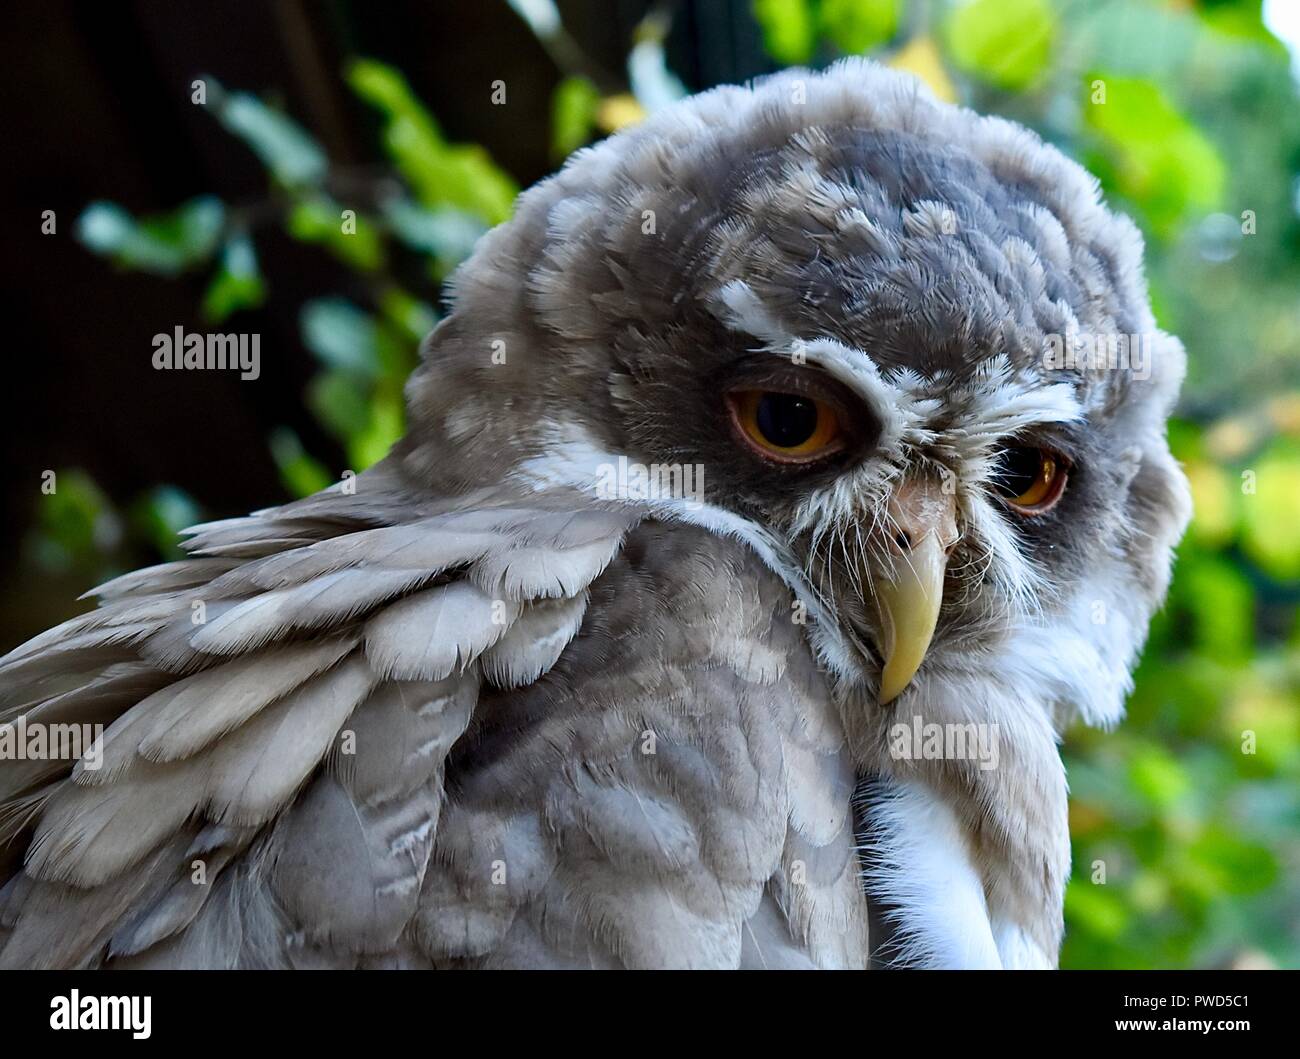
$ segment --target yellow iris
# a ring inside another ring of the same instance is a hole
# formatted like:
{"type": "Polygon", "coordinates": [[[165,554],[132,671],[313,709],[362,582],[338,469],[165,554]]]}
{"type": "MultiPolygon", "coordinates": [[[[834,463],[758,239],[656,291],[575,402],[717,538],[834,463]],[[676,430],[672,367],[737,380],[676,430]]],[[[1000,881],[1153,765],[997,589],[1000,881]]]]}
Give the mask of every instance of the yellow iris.
{"type": "Polygon", "coordinates": [[[1046,451],[1038,450],[1039,465],[1031,482],[1025,490],[1016,496],[1007,498],[1009,503],[1022,508],[1034,508],[1050,498],[1056,487],[1056,479],[1059,472],[1057,461],[1046,451]]]}
{"type": "Polygon", "coordinates": [[[762,452],[784,460],[805,461],[823,453],[838,441],[840,433],[840,420],[834,408],[828,404],[806,395],[759,390],[739,391],[731,395],[738,423],[749,441],[762,452]]]}

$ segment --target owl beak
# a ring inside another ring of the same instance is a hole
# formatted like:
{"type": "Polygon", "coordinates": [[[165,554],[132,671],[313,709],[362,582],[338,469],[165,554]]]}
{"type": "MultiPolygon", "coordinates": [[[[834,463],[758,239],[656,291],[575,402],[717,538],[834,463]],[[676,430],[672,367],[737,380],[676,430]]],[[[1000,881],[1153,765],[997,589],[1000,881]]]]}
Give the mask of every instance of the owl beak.
{"type": "Polygon", "coordinates": [[[875,565],[873,584],[881,615],[884,665],[881,675],[879,698],[882,705],[892,701],[905,689],[919,668],[931,644],[941,605],[948,556],[957,540],[955,497],[944,493],[938,483],[921,479],[906,479],[890,499],[885,530],[888,538],[876,552],[886,557],[875,565]]]}

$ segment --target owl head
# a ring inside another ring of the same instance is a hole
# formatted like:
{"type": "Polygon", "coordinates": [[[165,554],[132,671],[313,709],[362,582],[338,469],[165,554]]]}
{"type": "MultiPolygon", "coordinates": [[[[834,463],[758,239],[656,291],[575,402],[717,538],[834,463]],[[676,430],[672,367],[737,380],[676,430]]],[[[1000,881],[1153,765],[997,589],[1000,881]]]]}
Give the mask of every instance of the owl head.
{"type": "Polygon", "coordinates": [[[453,494],[497,484],[525,490],[595,489],[614,467],[635,467],[626,495],[600,496],[747,539],[792,586],[821,657],[840,682],[881,703],[925,693],[926,683],[976,672],[1011,685],[1034,682],[1045,709],[1103,724],[1119,717],[1133,659],[1167,584],[1171,552],[1189,517],[1185,482],[1165,443],[1164,426],[1185,369],[1181,344],[1156,328],[1147,298],[1137,229],[1102,206],[1095,179],[1023,127],[936,101],[914,78],[854,59],[821,73],[791,70],[750,87],[723,87],[692,98],[572,158],[560,173],[521,196],[515,218],[491,232],[454,278],[452,311],[431,337],[408,389],[412,428],[398,455],[417,478],[453,494]]]}

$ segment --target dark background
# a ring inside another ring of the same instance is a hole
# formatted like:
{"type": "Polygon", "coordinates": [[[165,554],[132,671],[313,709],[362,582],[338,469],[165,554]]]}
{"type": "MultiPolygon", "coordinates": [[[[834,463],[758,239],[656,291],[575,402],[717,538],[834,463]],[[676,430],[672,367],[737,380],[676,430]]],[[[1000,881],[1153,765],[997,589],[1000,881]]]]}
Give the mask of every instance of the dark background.
{"type": "MultiPolygon", "coordinates": [[[[151,336],[176,327],[203,329],[197,312],[206,279],[200,273],[173,279],[117,270],[76,242],[73,223],[89,201],[110,199],[137,215],[160,212],[206,192],[235,204],[262,197],[267,179],[257,160],[190,101],[190,82],[201,75],[275,100],[313,130],[332,159],[345,165],[375,165],[375,114],[349,92],[338,74],[347,55],[366,55],[400,67],[454,142],[490,142],[494,159],[525,187],[555,168],[549,150],[550,95],[562,75],[526,26],[502,1],[445,0],[429,3],[181,2],[9,4],[0,20],[0,98],[4,99],[4,200],[15,212],[0,251],[10,345],[6,411],[0,418],[8,482],[0,515],[0,580],[10,601],[0,614],[0,646],[8,648],[67,615],[67,601],[89,586],[21,562],[22,542],[39,499],[42,470],[83,467],[109,497],[129,497],[162,481],[182,487],[213,518],[288,500],[269,453],[266,437],[275,425],[289,425],[321,459],[341,467],[337,444],[307,411],[301,396],[314,364],[299,335],[297,308],[310,293],[348,289],[348,272],[278,232],[258,236],[262,273],[275,277],[275,298],[240,318],[239,330],[262,333],[262,377],[255,383],[212,372],[153,371],[151,336]],[[488,85],[508,77],[511,106],[487,106],[488,85]],[[40,214],[54,209],[58,234],[40,235],[40,214]]],[[[677,4],[669,51],[673,69],[690,87],[738,79],[772,67],[745,2],[677,4]]],[[[591,60],[618,75],[634,28],[651,5],[638,0],[559,4],[568,30],[591,60]]],[[[438,291],[417,274],[412,291],[436,303],[438,291]]]]}

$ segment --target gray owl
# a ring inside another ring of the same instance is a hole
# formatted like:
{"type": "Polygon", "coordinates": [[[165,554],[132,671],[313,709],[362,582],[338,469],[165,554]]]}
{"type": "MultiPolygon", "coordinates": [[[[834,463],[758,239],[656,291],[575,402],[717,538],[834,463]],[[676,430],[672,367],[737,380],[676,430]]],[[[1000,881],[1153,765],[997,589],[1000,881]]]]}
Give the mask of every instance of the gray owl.
{"type": "Polygon", "coordinates": [[[376,467],[306,500],[189,530],[188,558],[123,576],[96,590],[101,606],[34,639],[0,661],[0,716],[11,740],[103,726],[103,738],[74,755],[6,755],[0,769],[0,964],[11,967],[1049,967],[1057,964],[1069,854],[1066,780],[1057,744],[1069,722],[1115,724],[1190,505],[1163,431],[1185,367],[1182,348],[1152,321],[1135,226],[1105,209],[1090,175],[1022,127],[935,101],[915,80],[860,60],[699,94],[588,150],[520,197],[513,219],[487,234],[454,278],[450,313],[429,338],[407,390],[408,433],[376,467]]]}

